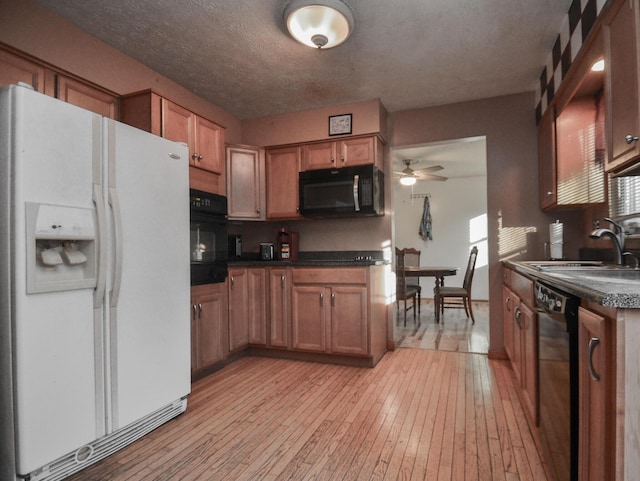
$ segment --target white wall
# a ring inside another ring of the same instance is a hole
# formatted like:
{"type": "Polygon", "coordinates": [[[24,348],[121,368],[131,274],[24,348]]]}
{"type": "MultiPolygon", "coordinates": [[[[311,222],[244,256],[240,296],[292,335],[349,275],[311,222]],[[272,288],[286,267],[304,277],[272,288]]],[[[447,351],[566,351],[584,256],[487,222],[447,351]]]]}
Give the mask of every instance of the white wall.
{"type": "MultiPolygon", "coordinates": [[[[472,300],[488,300],[489,296],[486,235],[486,217],[482,220],[485,230],[483,239],[470,239],[470,220],[487,214],[487,176],[452,178],[444,182],[418,181],[413,188],[401,186],[396,180],[393,186],[393,201],[395,240],[395,247],[412,247],[421,250],[421,265],[454,266],[459,268],[458,275],[445,278],[445,285],[461,286],[472,245],[478,245],[479,251],[472,287],[472,300]],[[433,228],[433,240],[422,240],[418,233],[419,226],[422,216],[424,198],[410,199],[411,194],[430,194],[429,202],[433,228]]],[[[434,278],[420,278],[424,298],[433,298],[434,278]]]]}

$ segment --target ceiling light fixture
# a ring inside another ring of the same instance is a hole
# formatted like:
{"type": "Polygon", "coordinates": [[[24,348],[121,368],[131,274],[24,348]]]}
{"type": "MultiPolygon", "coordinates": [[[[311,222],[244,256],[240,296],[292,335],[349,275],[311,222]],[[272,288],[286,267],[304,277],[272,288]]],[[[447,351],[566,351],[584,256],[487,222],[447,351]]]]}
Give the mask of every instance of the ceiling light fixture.
{"type": "Polygon", "coordinates": [[[595,72],[600,72],[604,71],[605,67],[605,63],[604,59],[601,59],[597,61],[592,65],[591,70],[595,72]]]}
{"type": "Polygon", "coordinates": [[[400,179],[400,183],[405,186],[410,186],[415,184],[416,182],[416,178],[412,176],[405,176],[407,177],[403,177],[400,179]]]}
{"type": "Polygon", "coordinates": [[[354,27],[354,16],[349,7],[340,0],[291,0],[284,10],[284,18],[288,31],[296,40],[305,45],[322,49],[332,48],[341,44],[350,36],[354,27]]]}

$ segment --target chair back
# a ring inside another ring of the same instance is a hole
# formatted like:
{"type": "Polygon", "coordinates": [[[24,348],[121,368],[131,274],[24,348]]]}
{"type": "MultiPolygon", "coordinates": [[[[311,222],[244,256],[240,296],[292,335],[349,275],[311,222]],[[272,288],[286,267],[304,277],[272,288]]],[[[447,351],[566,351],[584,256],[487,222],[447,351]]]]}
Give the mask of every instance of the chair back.
{"type": "Polygon", "coordinates": [[[475,267],[478,251],[477,246],[474,246],[471,250],[467,267],[463,283],[463,288],[470,294],[471,288],[475,267]]]}
{"type": "Polygon", "coordinates": [[[404,294],[406,293],[406,286],[405,263],[405,254],[403,249],[396,248],[396,278],[397,284],[396,288],[397,292],[404,294]]]}
{"type": "Polygon", "coordinates": [[[404,248],[402,250],[404,254],[404,265],[409,266],[413,266],[417,267],[420,266],[420,257],[421,251],[414,248],[404,248]]]}

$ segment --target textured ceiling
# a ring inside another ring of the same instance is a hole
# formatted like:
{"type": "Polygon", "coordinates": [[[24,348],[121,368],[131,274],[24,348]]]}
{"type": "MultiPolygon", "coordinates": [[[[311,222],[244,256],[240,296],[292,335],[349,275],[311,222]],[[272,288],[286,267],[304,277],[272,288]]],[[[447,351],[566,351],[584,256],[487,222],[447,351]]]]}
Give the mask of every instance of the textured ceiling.
{"type": "Polygon", "coordinates": [[[345,0],[355,14],[355,31],[345,44],[329,50],[315,50],[297,43],[289,37],[281,15],[288,0],[36,0],[38,4],[66,18],[114,47],[242,119],[379,98],[390,112],[534,90],[572,0],[345,0]]]}

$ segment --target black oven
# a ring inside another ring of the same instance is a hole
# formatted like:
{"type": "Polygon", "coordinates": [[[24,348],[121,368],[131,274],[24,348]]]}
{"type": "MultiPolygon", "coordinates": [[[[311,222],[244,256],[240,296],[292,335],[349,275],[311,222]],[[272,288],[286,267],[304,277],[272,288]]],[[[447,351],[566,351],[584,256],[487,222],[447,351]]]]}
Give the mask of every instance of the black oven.
{"type": "Polygon", "coordinates": [[[227,208],[227,198],[223,196],[190,189],[190,247],[191,269],[191,285],[198,285],[223,282],[227,276],[228,270],[227,208]]]}
{"type": "Polygon", "coordinates": [[[536,301],[538,308],[538,356],[540,421],[539,426],[540,438],[547,461],[556,481],[578,481],[579,431],[579,382],[578,359],[578,310],[580,299],[572,295],[540,282],[535,282],[536,301]]]}

